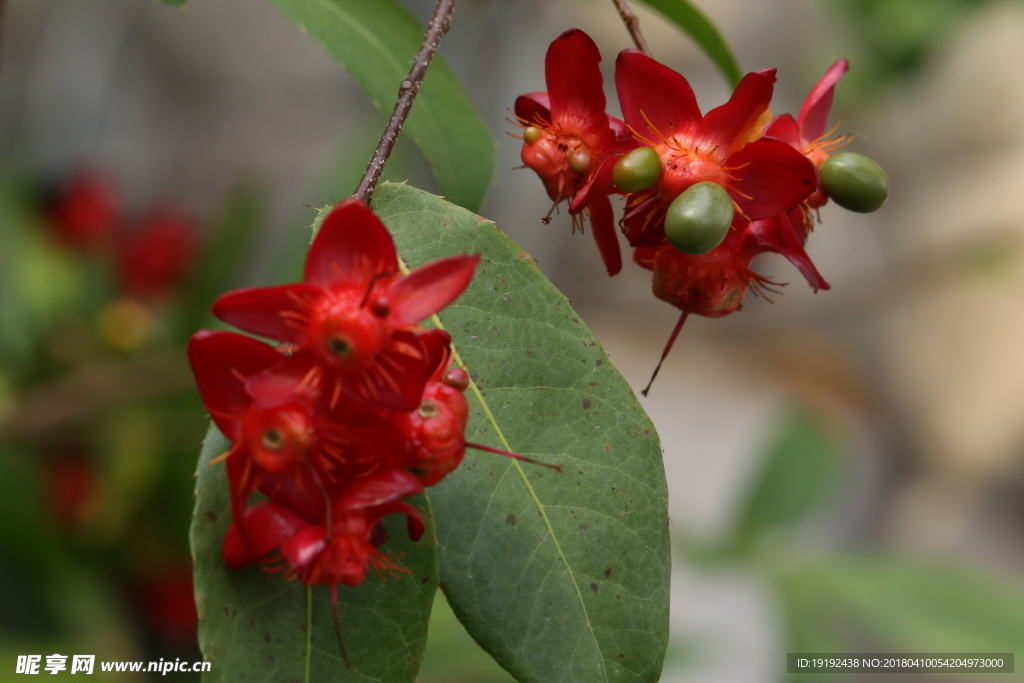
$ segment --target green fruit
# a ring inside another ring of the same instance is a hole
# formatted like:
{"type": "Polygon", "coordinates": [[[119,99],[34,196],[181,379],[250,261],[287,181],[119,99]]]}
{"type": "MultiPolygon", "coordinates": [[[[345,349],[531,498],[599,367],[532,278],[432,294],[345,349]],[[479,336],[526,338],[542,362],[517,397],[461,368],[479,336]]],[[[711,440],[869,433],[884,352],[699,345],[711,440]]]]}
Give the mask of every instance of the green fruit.
{"type": "Polygon", "coordinates": [[[889,190],[888,177],[882,168],[870,158],[853,152],[841,152],[830,157],[820,166],[820,179],[822,188],[829,197],[839,205],[854,212],[869,213],[878,210],[886,200],[889,190]]]}
{"type": "Polygon", "coordinates": [[[688,188],[675,199],[668,208],[665,220],[665,232],[667,240],[673,247],[686,254],[695,255],[705,254],[719,245],[726,238],[734,216],[734,209],[732,199],[721,185],[713,182],[706,181],[697,183],[688,188]]]}
{"type": "Polygon", "coordinates": [[[616,163],[613,170],[613,183],[618,190],[627,193],[635,193],[653,186],[659,180],[662,170],[661,162],[658,153],[650,147],[641,147],[631,151],[619,159],[616,163]]]}

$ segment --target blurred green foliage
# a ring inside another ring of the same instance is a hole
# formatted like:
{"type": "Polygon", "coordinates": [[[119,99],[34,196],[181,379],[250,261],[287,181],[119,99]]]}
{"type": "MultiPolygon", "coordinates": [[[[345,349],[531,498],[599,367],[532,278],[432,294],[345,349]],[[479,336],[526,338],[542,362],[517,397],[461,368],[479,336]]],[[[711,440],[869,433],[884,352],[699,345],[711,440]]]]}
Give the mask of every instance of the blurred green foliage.
{"type": "Polygon", "coordinates": [[[858,92],[858,97],[871,95],[888,84],[913,76],[942,46],[970,15],[995,0],[825,0],[831,6],[833,19],[852,33],[853,42],[843,53],[855,66],[844,80],[845,97],[858,92]]]}
{"type": "MultiPolygon", "coordinates": [[[[707,571],[742,570],[752,573],[774,589],[780,605],[780,627],[788,642],[782,652],[830,653],[849,652],[1012,652],[1024,642],[1024,589],[1014,580],[943,560],[910,557],[892,550],[855,551],[820,537],[821,529],[814,526],[837,498],[838,485],[849,475],[841,440],[835,429],[815,413],[797,407],[782,417],[765,446],[761,464],[739,505],[733,528],[725,538],[699,542],[688,538],[681,546],[686,559],[707,571]],[[814,527],[813,542],[803,532],[814,527]]],[[[791,675],[792,681],[807,680],[806,675],[791,675]]]]}

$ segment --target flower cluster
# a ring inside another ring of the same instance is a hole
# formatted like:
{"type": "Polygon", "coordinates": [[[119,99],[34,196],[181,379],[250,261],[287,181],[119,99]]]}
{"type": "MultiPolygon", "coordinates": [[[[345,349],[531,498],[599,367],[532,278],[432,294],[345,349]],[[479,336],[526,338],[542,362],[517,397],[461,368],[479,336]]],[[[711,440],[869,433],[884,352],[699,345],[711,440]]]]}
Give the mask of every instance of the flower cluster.
{"type": "Polygon", "coordinates": [[[422,329],[418,324],[459,297],[472,278],[480,256],[453,256],[434,261],[403,276],[392,239],[383,224],[360,199],[349,199],[328,213],[308,253],[303,282],[283,286],[241,289],[224,294],[213,304],[214,315],[246,332],[281,342],[277,347],[231,331],[201,331],[194,335],[187,350],[201,396],[215,424],[234,445],[215,461],[226,460],[233,522],[224,540],[223,557],[229,568],[239,568],[277,550],[282,560],[271,568],[307,585],[328,584],[336,607],[338,584],[360,586],[370,567],[380,571],[404,571],[380,547],[387,538],[381,520],[392,513],[407,516],[409,536],[416,541],[425,530],[421,513],[403,499],[439,482],[460,464],[467,446],[518,456],[464,441],[469,409],[463,393],[471,381],[463,368],[450,368],[450,337],[446,331],[422,329]],[[266,498],[251,505],[248,499],[259,490],[266,498]]]}
{"type": "Polygon", "coordinates": [[[778,285],[751,270],[752,258],[764,252],[780,253],[795,265],[815,291],[829,288],[804,249],[816,212],[830,197],[846,208],[861,212],[877,210],[886,197],[889,181],[873,161],[857,154],[832,152],[849,142],[849,136],[834,137],[826,128],[835,84],[848,68],[846,60],[838,60],[812,90],[796,119],[787,114],[773,119],[770,103],[776,78],[774,68],[746,74],[727,103],[702,114],[686,78],[640,51],[625,49],[616,60],[615,82],[624,121],[606,114],[598,48],[584,32],[573,28],[553,41],[544,61],[548,92],[523,94],[515,102],[515,114],[523,130],[522,161],[539,175],[554,205],[567,201],[576,226],[586,213],[609,276],[620,272],[622,260],[609,196],[625,194],[625,211],[619,223],[638,265],[653,271],[653,294],[683,311],[663,355],[663,361],[689,313],[718,318],[738,310],[748,288],[761,295],[778,285]]]}
{"type": "Polygon", "coordinates": [[[455,256],[436,261],[403,276],[390,234],[362,200],[349,199],[330,211],[308,253],[303,282],[283,286],[239,289],[223,295],[213,304],[213,314],[241,330],[284,343],[275,347],[251,337],[228,331],[199,331],[189,343],[189,358],[202,398],[216,425],[234,445],[224,454],[230,486],[233,523],[224,542],[224,559],[231,568],[245,565],[275,549],[280,551],[290,571],[307,584],[360,585],[369,567],[395,568],[390,559],[377,549],[383,540],[378,522],[389,513],[406,514],[413,539],[424,531],[420,512],[401,500],[439,481],[462,460],[468,408],[462,392],[469,383],[464,369],[448,369],[450,336],[444,331],[419,328],[420,321],[454,301],[469,284],[480,256],[455,256]],[[247,508],[250,496],[259,490],[268,498],[247,508]]]}
{"type": "Polygon", "coordinates": [[[95,252],[112,258],[120,293],[129,298],[150,302],[169,297],[183,283],[193,268],[199,251],[192,220],[170,206],[159,206],[151,209],[139,219],[127,220],[121,215],[114,184],[100,173],[93,171],[81,171],[70,176],[50,191],[42,203],[43,214],[54,237],[65,247],[79,253],[95,252]]]}

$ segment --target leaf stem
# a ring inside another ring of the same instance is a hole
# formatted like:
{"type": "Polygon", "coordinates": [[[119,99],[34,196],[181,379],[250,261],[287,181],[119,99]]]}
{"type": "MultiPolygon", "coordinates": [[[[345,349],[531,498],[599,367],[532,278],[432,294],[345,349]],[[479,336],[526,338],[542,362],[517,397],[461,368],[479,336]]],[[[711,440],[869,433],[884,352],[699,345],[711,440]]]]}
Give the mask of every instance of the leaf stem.
{"type": "Polygon", "coordinates": [[[638,49],[650,56],[651,52],[649,47],[639,27],[639,20],[625,0],[613,0],[622,20],[631,36],[638,49]]]}
{"type": "Polygon", "coordinates": [[[455,0],[438,0],[420,49],[406,78],[399,87],[398,99],[383,135],[355,191],[353,196],[369,203],[400,133],[441,39],[448,31],[455,0]]]}
{"type": "Polygon", "coordinates": [[[306,636],[305,659],[305,668],[304,683],[310,683],[311,679],[310,677],[312,640],[312,586],[306,586],[306,636]]]}

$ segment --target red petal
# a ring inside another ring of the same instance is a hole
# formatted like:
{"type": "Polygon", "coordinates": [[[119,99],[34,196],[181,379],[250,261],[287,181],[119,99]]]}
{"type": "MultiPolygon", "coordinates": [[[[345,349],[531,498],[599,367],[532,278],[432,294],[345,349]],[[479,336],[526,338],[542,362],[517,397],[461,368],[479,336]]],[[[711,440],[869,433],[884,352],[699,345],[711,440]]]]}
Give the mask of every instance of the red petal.
{"type": "Polygon", "coordinates": [[[230,451],[225,464],[226,472],[228,477],[230,493],[230,505],[235,525],[239,526],[243,536],[247,533],[245,511],[249,498],[255,489],[253,485],[254,481],[251,474],[243,487],[246,470],[252,468],[249,451],[244,442],[240,442],[230,451]]]}
{"type": "Polygon", "coordinates": [[[634,251],[633,256],[633,260],[635,263],[648,270],[654,270],[654,261],[656,253],[656,249],[648,247],[637,247],[634,251]]]}
{"type": "Polygon", "coordinates": [[[322,381],[321,374],[314,371],[318,364],[315,354],[307,348],[288,356],[278,355],[279,361],[265,370],[248,378],[245,385],[248,393],[259,407],[267,408],[295,402],[300,400],[312,403],[321,393],[322,381]]]}
{"type": "Polygon", "coordinates": [[[655,249],[663,243],[665,239],[664,224],[666,211],[661,207],[658,199],[654,198],[650,205],[639,211],[631,213],[627,207],[627,212],[623,219],[627,241],[633,247],[647,247],[655,249]]]}
{"type": "Polygon", "coordinates": [[[340,379],[343,393],[358,401],[389,410],[408,412],[418,407],[428,375],[420,340],[411,332],[400,331],[393,334],[391,339],[418,350],[419,354],[417,358],[402,352],[399,347],[393,346],[384,349],[377,356],[376,363],[364,372],[340,379]]]}
{"type": "Polygon", "coordinates": [[[408,534],[411,540],[418,541],[422,536],[425,530],[425,526],[422,514],[419,510],[410,504],[402,501],[397,501],[376,507],[373,511],[373,514],[368,517],[368,524],[374,524],[385,516],[392,514],[405,514],[407,517],[407,524],[408,534]]]}
{"type": "MultiPolygon", "coordinates": [[[[258,490],[296,513],[310,523],[322,524],[325,518],[326,509],[323,495],[309,468],[295,468],[279,474],[264,473],[258,490]]],[[[325,482],[328,496],[335,495],[349,483],[348,476],[339,476],[336,480],[325,482]]]]}
{"type": "Polygon", "coordinates": [[[229,527],[223,545],[223,554],[226,565],[231,569],[237,569],[256,560],[269,552],[308,526],[306,522],[293,512],[277,502],[271,501],[263,501],[247,509],[244,516],[249,535],[248,542],[241,537],[235,523],[229,527]]]}
{"type": "Polygon", "coordinates": [[[551,43],[545,58],[545,76],[551,108],[551,121],[566,131],[584,136],[599,135],[607,131],[608,123],[605,111],[606,103],[603,88],[603,80],[599,66],[601,57],[597,46],[587,34],[578,29],[570,29],[562,34],[551,43]]]}
{"type": "Polygon", "coordinates": [[[188,345],[188,357],[203,401],[216,425],[229,440],[237,443],[241,434],[241,420],[252,401],[245,390],[244,378],[260,372],[281,360],[281,355],[271,347],[255,339],[231,332],[202,330],[193,336],[188,345]]]}
{"type": "Polygon", "coordinates": [[[782,254],[798,269],[815,291],[830,289],[830,286],[819,273],[805,250],[798,230],[802,231],[802,226],[793,223],[793,219],[802,220],[800,213],[796,210],[796,216],[784,214],[774,218],[752,223],[749,229],[756,245],[756,252],[770,251],[782,254]]]}
{"type": "Polygon", "coordinates": [[[690,129],[700,120],[701,114],[691,87],[683,76],[642,53],[633,49],[623,51],[617,59],[615,78],[621,107],[626,123],[639,134],[657,143],[661,137],[667,138],[678,132],[690,129]],[[648,120],[656,130],[649,132],[648,120]]]}
{"type": "Polygon", "coordinates": [[[785,114],[775,118],[765,131],[765,137],[778,140],[802,152],[805,145],[798,125],[790,114],[785,114]]]}
{"type": "Polygon", "coordinates": [[[592,232],[609,276],[613,276],[620,272],[622,265],[622,259],[611,204],[607,196],[598,196],[591,201],[588,210],[590,215],[592,232]]]}
{"type": "Polygon", "coordinates": [[[426,366],[429,376],[432,380],[439,381],[447,370],[450,362],[451,352],[451,336],[445,330],[429,330],[419,334],[426,358],[426,366]]]}
{"type": "Polygon", "coordinates": [[[839,59],[831,66],[813,88],[804,102],[797,119],[798,124],[806,140],[811,143],[825,134],[830,110],[833,101],[834,87],[837,82],[849,70],[849,63],[844,59],[839,59]]]}
{"type": "Polygon", "coordinates": [[[376,275],[398,273],[398,261],[392,238],[383,224],[362,200],[351,198],[340,203],[328,214],[310,248],[305,267],[304,282],[330,287],[365,289],[376,275]]]}
{"type": "Polygon", "coordinates": [[[304,284],[291,284],[271,287],[237,289],[221,296],[213,304],[212,311],[215,316],[227,323],[250,333],[284,342],[302,344],[306,342],[306,330],[301,316],[305,316],[307,305],[302,302],[310,302],[322,295],[322,289],[304,284]]]}
{"type": "Polygon", "coordinates": [[[577,214],[584,210],[596,197],[612,194],[620,194],[613,184],[613,176],[615,164],[618,160],[619,156],[608,156],[602,162],[596,173],[590,179],[577,193],[570,201],[569,214],[577,214]]]}
{"type": "Polygon", "coordinates": [[[738,170],[732,172],[741,177],[739,181],[731,183],[729,188],[734,200],[747,217],[752,220],[764,219],[789,211],[817,189],[817,173],[812,163],[799,152],[781,142],[763,139],[749,144],[729,159],[728,164],[738,170]]]}
{"type": "Polygon", "coordinates": [[[452,256],[440,259],[420,267],[394,284],[390,289],[388,297],[391,302],[390,321],[397,325],[405,325],[416,324],[426,317],[439,311],[459,297],[469,284],[480,258],[480,254],[452,256]]]}
{"type": "Polygon", "coordinates": [[[536,124],[546,127],[551,124],[550,100],[547,92],[532,92],[520,96],[515,100],[514,110],[517,117],[527,125],[536,124]]]}
{"type": "Polygon", "coordinates": [[[766,121],[761,121],[768,111],[773,92],[773,86],[776,80],[775,69],[766,69],[746,74],[737,86],[728,102],[708,112],[699,125],[698,136],[702,147],[706,144],[719,147],[720,152],[724,157],[728,157],[748,143],[761,137],[766,121]]]}
{"type": "Polygon", "coordinates": [[[325,538],[325,529],[319,525],[314,527],[307,527],[291,537],[281,544],[281,553],[292,568],[303,568],[316,559],[323,549],[326,543],[325,538]]]}
{"type": "Polygon", "coordinates": [[[357,481],[350,486],[333,504],[333,510],[337,513],[379,506],[423,491],[423,485],[415,476],[403,470],[384,470],[357,481]]]}
{"type": "Polygon", "coordinates": [[[629,130],[626,122],[610,115],[607,116],[609,127],[611,130],[614,141],[620,145],[624,145],[631,149],[632,147],[636,146],[636,142],[629,130]]]}

